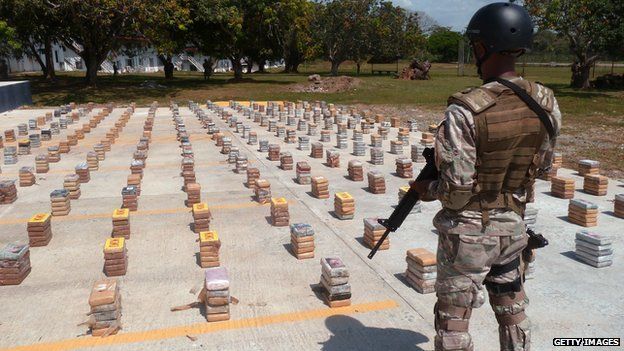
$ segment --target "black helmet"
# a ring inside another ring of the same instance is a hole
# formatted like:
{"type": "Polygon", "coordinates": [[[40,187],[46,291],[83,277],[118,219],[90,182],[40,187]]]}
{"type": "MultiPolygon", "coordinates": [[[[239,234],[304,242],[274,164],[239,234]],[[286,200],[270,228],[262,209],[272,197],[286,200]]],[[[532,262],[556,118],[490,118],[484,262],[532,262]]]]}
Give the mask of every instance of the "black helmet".
{"type": "Polygon", "coordinates": [[[498,52],[518,52],[522,54],[531,48],[532,44],[534,26],[530,16],[524,7],[511,3],[504,3],[500,2],[487,5],[478,10],[471,19],[467,28],[467,35],[472,43],[481,42],[487,51],[483,61],[493,53],[498,52]]]}

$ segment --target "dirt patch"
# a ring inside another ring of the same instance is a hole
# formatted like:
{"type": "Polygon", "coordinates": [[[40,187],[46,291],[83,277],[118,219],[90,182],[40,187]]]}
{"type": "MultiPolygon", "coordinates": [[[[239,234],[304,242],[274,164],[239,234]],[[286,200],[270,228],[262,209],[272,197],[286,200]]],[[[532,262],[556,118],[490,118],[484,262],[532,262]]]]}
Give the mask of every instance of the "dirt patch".
{"type": "Polygon", "coordinates": [[[362,82],[362,79],[347,76],[329,77],[321,77],[317,75],[309,76],[309,82],[304,84],[298,84],[292,87],[290,91],[302,93],[334,93],[348,91],[356,89],[362,82]]]}

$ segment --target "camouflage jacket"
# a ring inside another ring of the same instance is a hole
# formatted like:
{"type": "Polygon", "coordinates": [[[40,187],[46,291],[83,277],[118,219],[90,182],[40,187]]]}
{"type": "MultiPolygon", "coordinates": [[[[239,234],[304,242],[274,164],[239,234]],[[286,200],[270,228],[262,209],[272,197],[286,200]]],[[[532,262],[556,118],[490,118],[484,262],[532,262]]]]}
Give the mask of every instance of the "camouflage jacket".
{"type": "MultiPolygon", "coordinates": [[[[503,236],[517,234],[524,230],[523,219],[513,211],[495,210],[490,210],[490,224],[483,231],[480,211],[456,211],[449,208],[449,202],[453,194],[453,189],[472,187],[476,170],[477,151],[475,141],[475,126],[473,113],[462,105],[450,104],[445,113],[445,118],[439,126],[435,143],[435,156],[437,168],[440,172],[439,180],[431,183],[429,187],[427,197],[440,200],[443,208],[434,219],[434,225],[440,231],[451,234],[486,235],[499,235],[503,236]]],[[[553,153],[556,142],[556,137],[551,139],[547,135],[539,151],[540,162],[539,169],[546,171],[552,167],[553,153]]],[[[561,114],[555,98],[553,111],[549,115],[558,136],[561,124],[561,114]]],[[[513,195],[522,202],[527,202],[527,191],[523,189],[513,195]]],[[[459,208],[464,207],[455,203],[453,208],[459,208]]],[[[511,82],[523,78],[513,78],[511,82]]],[[[494,81],[488,84],[500,84],[494,81]]]]}

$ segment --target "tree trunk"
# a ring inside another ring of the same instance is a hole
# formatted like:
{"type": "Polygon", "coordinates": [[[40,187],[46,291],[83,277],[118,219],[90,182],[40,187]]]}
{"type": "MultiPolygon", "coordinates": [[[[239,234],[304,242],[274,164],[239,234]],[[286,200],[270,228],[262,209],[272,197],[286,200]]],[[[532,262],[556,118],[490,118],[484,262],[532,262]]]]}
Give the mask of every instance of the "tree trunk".
{"type": "Polygon", "coordinates": [[[258,72],[261,73],[265,73],[266,60],[264,59],[260,59],[258,62],[258,72]]]}
{"type": "Polygon", "coordinates": [[[247,72],[245,73],[250,74],[252,73],[253,65],[254,61],[251,59],[250,59],[246,61],[247,63],[247,72]]]}
{"type": "Polygon", "coordinates": [[[9,70],[8,72],[9,66],[7,62],[4,58],[0,58],[0,79],[5,80],[9,79],[9,70]]]}
{"type": "Polygon", "coordinates": [[[361,62],[357,61],[359,62],[356,62],[356,75],[358,76],[360,75],[361,67],[361,62]]]}
{"type": "Polygon", "coordinates": [[[300,64],[300,62],[299,61],[295,61],[291,63],[291,72],[295,73],[299,73],[298,68],[300,64]]]}
{"type": "Polygon", "coordinates": [[[241,80],[243,77],[243,68],[239,58],[234,57],[230,59],[234,73],[234,79],[237,80],[241,80]]]}
{"type": "Polygon", "coordinates": [[[29,40],[28,43],[28,48],[30,51],[30,55],[35,58],[40,65],[42,72],[43,79],[49,78],[48,77],[48,72],[46,63],[43,61],[37,49],[33,43],[29,40]]]}
{"type": "Polygon", "coordinates": [[[45,77],[49,77],[49,79],[53,81],[56,80],[55,69],[53,58],[52,43],[50,39],[46,38],[44,45],[44,51],[45,55],[46,67],[45,77]]]}
{"type": "Polygon", "coordinates": [[[590,77],[592,65],[592,61],[586,61],[584,62],[574,62],[572,65],[572,74],[571,87],[579,89],[590,89],[590,77]]]}
{"type": "Polygon", "coordinates": [[[337,76],[338,74],[338,70],[339,66],[341,63],[340,61],[334,60],[335,61],[331,61],[331,75],[333,76],[337,76]]]}
{"type": "Polygon", "coordinates": [[[84,50],[82,56],[86,66],[86,72],[85,81],[87,85],[92,86],[96,86],[97,78],[97,73],[99,69],[100,63],[95,53],[89,52],[91,51],[84,50]]]}

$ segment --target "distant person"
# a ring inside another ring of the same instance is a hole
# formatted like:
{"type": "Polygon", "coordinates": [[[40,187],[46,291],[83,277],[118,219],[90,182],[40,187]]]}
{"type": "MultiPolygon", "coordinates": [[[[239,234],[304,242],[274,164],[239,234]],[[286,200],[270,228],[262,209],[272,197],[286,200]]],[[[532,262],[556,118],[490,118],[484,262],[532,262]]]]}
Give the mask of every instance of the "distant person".
{"type": "Polygon", "coordinates": [[[114,63],[113,61],[113,75],[116,76],[118,75],[118,68],[115,61],[114,63]]]}
{"type": "Polygon", "coordinates": [[[204,59],[203,65],[204,73],[204,80],[208,80],[210,78],[212,71],[212,63],[207,60],[208,59],[204,59]]]}

